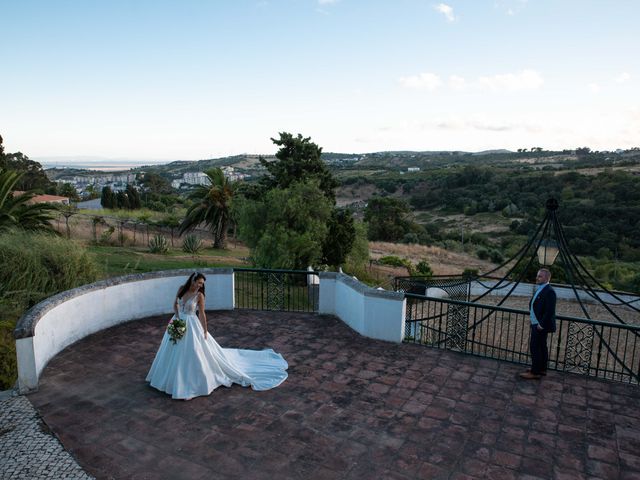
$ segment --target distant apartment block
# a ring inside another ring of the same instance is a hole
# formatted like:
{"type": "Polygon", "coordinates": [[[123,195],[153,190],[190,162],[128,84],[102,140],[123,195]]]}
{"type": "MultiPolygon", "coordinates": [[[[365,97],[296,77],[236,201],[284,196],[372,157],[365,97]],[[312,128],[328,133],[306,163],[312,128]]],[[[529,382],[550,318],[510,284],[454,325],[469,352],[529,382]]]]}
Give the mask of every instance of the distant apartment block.
{"type": "MultiPolygon", "coordinates": [[[[210,183],[209,179],[204,172],[188,172],[183,174],[182,178],[173,180],[171,183],[172,188],[179,189],[183,184],[192,185],[209,185],[210,183]]],[[[250,176],[245,174],[236,172],[234,168],[235,167],[226,166],[220,167],[225,177],[230,181],[236,181],[245,179],[250,176]]]]}

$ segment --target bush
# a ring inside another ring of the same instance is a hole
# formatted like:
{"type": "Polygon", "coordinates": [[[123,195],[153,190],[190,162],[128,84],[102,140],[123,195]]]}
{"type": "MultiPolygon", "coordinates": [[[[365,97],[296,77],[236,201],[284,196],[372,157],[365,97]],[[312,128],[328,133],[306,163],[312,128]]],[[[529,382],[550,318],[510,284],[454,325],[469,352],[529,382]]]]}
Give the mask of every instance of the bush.
{"type": "Polygon", "coordinates": [[[166,254],[169,248],[168,246],[168,242],[166,237],[162,235],[155,235],[149,242],[149,251],[152,253],[162,254],[166,254]]]}
{"type": "Polygon", "coordinates": [[[199,238],[194,235],[188,235],[184,238],[182,247],[183,251],[187,253],[196,254],[202,249],[202,242],[199,238]]]}
{"type": "Polygon", "coordinates": [[[384,256],[386,257],[381,257],[378,261],[378,263],[385,265],[393,266],[396,267],[404,267],[406,264],[407,260],[396,256],[384,256]]]}
{"type": "Polygon", "coordinates": [[[407,270],[409,275],[413,276],[415,272],[413,264],[407,259],[400,258],[396,256],[387,256],[381,257],[378,261],[378,263],[391,266],[398,267],[405,267],[407,270]]]}
{"type": "Polygon", "coordinates": [[[433,275],[433,271],[430,265],[426,259],[422,259],[416,266],[417,275],[418,274],[422,276],[430,277],[433,275]]]}
{"type": "Polygon", "coordinates": [[[99,275],[97,266],[83,248],[72,241],[51,235],[11,231],[0,233],[0,390],[12,387],[17,375],[15,353],[15,343],[12,333],[18,319],[26,310],[42,300],[55,294],[96,280],[99,275]]]}
{"type": "Polygon", "coordinates": [[[489,258],[489,253],[485,248],[481,248],[477,250],[477,257],[482,260],[485,260],[489,258]]]}
{"type": "Polygon", "coordinates": [[[499,264],[503,262],[505,260],[504,259],[501,253],[495,250],[493,250],[490,255],[490,258],[491,262],[499,264]]]}

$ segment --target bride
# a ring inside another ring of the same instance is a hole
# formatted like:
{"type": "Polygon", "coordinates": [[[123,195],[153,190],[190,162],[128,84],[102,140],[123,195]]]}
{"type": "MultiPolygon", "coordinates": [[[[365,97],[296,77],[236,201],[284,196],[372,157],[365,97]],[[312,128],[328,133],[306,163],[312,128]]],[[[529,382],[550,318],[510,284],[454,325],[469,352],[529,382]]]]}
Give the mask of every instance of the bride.
{"type": "Polygon", "coordinates": [[[179,318],[186,323],[186,331],[180,339],[174,341],[166,331],[146,379],[152,387],[169,394],[175,399],[190,399],[197,396],[209,395],[213,390],[222,385],[229,387],[233,383],[251,387],[255,390],[268,390],[281,384],[287,377],[288,364],[281,355],[270,349],[260,351],[222,348],[211,335],[207,334],[207,322],[205,312],[205,276],[200,273],[193,273],[178,291],[174,304],[174,314],[172,321],[179,318]]]}

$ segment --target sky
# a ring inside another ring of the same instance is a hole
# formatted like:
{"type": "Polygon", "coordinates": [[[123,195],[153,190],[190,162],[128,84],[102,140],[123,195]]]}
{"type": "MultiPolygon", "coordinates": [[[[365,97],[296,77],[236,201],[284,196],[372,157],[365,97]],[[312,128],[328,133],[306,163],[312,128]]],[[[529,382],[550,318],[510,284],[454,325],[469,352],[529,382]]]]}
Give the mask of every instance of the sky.
{"type": "Polygon", "coordinates": [[[395,0],[19,0],[0,0],[0,132],[7,152],[20,151],[36,160],[63,157],[76,159],[193,160],[246,153],[273,154],[277,149],[270,139],[285,131],[309,137],[327,152],[360,153],[395,150],[475,150],[528,148],[565,149],[587,146],[597,151],[640,146],[640,0],[395,0]]]}

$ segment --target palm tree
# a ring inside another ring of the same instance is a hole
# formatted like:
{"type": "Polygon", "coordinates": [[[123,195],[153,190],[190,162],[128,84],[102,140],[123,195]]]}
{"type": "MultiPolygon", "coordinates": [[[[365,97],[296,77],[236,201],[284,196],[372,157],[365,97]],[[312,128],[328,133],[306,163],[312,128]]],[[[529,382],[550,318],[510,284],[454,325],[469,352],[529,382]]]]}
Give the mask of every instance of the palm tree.
{"type": "Polygon", "coordinates": [[[194,191],[188,197],[195,202],[188,210],[180,226],[179,235],[196,228],[199,224],[205,224],[211,231],[214,237],[214,248],[226,249],[227,231],[231,216],[231,203],[233,195],[233,189],[231,183],[225,178],[221,168],[213,168],[204,172],[210,181],[210,185],[198,185],[194,191]]]}
{"type": "Polygon", "coordinates": [[[3,230],[16,227],[28,230],[54,231],[50,222],[53,218],[53,212],[57,210],[56,206],[49,204],[29,204],[28,201],[36,195],[32,192],[26,192],[17,196],[12,195],[13,190],[23,174],[10,170],[4,170],[0,169],[0,230],[3,230]]]}

